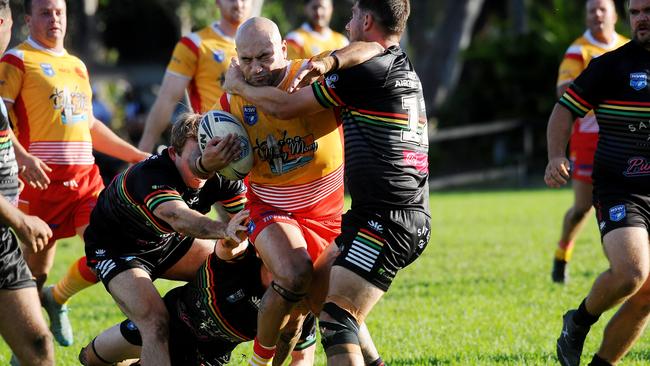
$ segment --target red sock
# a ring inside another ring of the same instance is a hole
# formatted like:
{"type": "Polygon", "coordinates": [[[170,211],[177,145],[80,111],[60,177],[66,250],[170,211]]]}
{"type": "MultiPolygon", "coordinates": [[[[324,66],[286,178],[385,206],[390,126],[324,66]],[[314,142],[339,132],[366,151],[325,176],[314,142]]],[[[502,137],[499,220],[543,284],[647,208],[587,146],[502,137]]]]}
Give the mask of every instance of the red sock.
{"type": "Polygon", "coordinates": [[[271,365],[272,360],[275,354],[276,348],[275,346],[271,347],[267,347],[260,344],[256,336],[254,343],[254,353],[252,357],[249,362],[249,365],[256,366],[262,366],[271,365]]]}

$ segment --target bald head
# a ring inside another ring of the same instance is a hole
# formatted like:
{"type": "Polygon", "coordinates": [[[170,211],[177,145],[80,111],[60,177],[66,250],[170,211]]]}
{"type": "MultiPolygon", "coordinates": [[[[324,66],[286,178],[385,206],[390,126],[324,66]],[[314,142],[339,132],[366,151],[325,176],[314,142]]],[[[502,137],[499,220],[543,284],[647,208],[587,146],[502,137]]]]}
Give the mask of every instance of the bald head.
{"type": "Polygon", "coordinates": [[[240,25],[235,36],[235,42],[239,61],[242,72],[248,83],[257,86],[277,85],[283,74],[288,62],[286,59],[286,44],[281,37],[280,32],[276,24],[269,19],[261,17],[255,17],[249,19],[240,25]]]}
{"type": "Polygon", "coordinates": [[[238,29],[235,37],[235,41],[237,48],[246,43],[251,42],[256,42],[265,41],[279,44],[282,42],[282,38],[279,29],[275,23],[268,18],[260,17],[253,17],[242,23],[238,29]]]}

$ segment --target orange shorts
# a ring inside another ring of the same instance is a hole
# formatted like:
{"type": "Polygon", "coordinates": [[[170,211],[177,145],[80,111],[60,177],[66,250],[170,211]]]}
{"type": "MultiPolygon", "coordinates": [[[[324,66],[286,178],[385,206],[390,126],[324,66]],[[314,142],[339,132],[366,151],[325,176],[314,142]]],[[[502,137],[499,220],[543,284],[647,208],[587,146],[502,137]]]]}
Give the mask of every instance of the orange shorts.
{"type": "Polygon", "coordinates": [[[570,159],[572,167],[572,178],[592,185],[592,176],[594,156],[598,140],[598,133],[586,133],[574,131],[571,136],[570,145],[570,159]]]}
{"type": "Polygon", "coordinates": [[[104,187],[97,165],[93,165],[92,167],[76,175],[73,179],[65,181],[51,181],[49,187],[44,191],[32,188],[26,185],[19,198],[19,208],[27,214],[37,216],[48,223],[53,232],[53,240],[76,236],[76,228],[89,224],[90,213],[96,204],[98,195],[104,187]]]}
{"type": "Polygon", "coordinates": [[[258,234],[271,224],[276,223],[288,223],[300,229],[307,244],[307,250],[314,263],[327,246],[334,242],[334,239],[341,233],[341,216],[337,215],[332,217],[324,218],[311,218],[300,216],[284,211],[278,209],[259,201],[247,201],[247,207],[250,211],[249,232],[249,240],[254,244],[258,234]]]}

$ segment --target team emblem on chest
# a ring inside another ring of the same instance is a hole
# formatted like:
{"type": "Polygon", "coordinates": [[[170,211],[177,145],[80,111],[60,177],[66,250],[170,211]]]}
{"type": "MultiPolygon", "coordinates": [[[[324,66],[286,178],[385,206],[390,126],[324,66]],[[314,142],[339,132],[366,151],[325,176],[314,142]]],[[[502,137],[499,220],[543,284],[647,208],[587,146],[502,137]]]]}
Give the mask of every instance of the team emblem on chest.
{"type": "Polygon", "coordinates": [[[225,54],[223,50],[214,50],[213,53],[213,58],[216,62],[221,63],[223,62],[225,58],[225,54]]]}
{"type": "Polygon", "coordinates": [[[647,80],[648,76],[647,73],[643,72],[638,72],[634,73],[630,73],[630,85],[634,90],[639,91],[646,88],[647,86],[647,80]]]}

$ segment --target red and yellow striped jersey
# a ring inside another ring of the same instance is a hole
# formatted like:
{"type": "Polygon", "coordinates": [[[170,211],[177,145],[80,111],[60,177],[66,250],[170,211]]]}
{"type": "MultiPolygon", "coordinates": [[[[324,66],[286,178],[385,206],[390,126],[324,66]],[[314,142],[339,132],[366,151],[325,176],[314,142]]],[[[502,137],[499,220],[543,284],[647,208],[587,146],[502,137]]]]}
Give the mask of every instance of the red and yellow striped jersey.
{"type": "Polygon", "coordinates": [[[13,104],[12,118],[15,123],[14,130],[21,144],[32,154],[36,156],[55,169],[50,178],[57,179],[56,169],[69,171],[72,166],[91,166],[94,162],[90,126],[93,120],[92,102],[92,92],[86,67],[81,60],[65,51],[58,53],[43,47],[30,38],[8,52],[0,60],[0,96],[6,101],[13,104]]]}
{"type": "Polygon", "coordinates": [[[567,50],[559,68],[559,72],[556,85],[558,86],[574,80],[587,66],[592,59],[617,48],[629,41],[626,37],[616,34],[613,41],[608,44],[603,43],[595,39],[588,29],[584,34],[573,42],[567,50]]]}
{"type": "Polygon", "coordinates": [[[334,31],[328,28],[321,33],[314,31],[308,23],[304,23],[301,27],[287,34],[285,38],[287,42],[288,59],[307,59],[326,51],[331,51],[344,47],[349,43],[347,38],[342,34],[334,31]]]}
{"type": "MultiPolygon", "coordinates": [[[[250,190],[265,203],[285,211],[296,213],[308,212],[319,217],[340,214],[343,203],[343,161],[342,128],[333,111],[329,110],[301,118],[281,120],[266,114],[240,96],[225,94],[221,99],[221,107],[240,119],[249,136],[254,156],[254,165],[249,176],[250,190]],[[329,204],[324,203],[326,197],[329,204]]],[[[286,90],[305,60],[291,62],[283,79],[277,88],[286,90]]]]}
{"type": "Polygon", "coordinates": [[[190,80],[189,93],[193,110],[198,113],[204,113],[217,103],[223,93],[221,86],[230,63],[231,58],[236,56],[234,40],[223,34],[216,22],[211,25],[184,37],[177,43],[167,68],[167,72],[190,80]]]}

